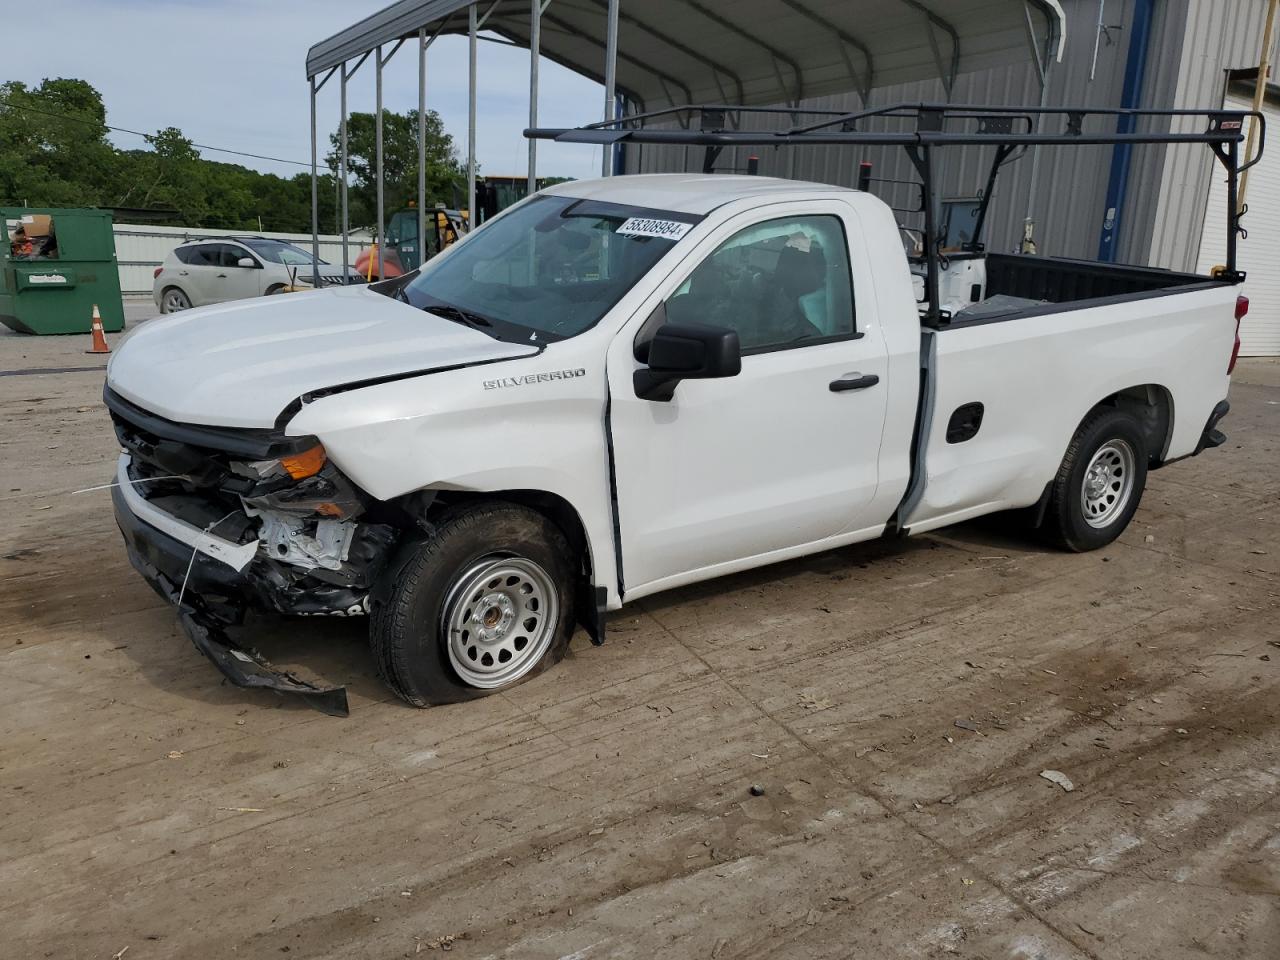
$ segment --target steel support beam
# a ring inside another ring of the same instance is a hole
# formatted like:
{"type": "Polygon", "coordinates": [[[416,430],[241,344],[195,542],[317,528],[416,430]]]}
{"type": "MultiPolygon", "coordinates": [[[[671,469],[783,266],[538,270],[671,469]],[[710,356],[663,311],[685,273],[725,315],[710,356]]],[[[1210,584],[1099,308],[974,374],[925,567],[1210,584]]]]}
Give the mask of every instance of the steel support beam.
{"type": "Polygon", "coordinates": [[[738,24],[713,10],[709,9],[697,0],[684,0],[685,5],[696,11],[719,26],[764,49],[777,61],[786,64],[795,77],[794,101],[798,104],[804,97],[804,78],[798,64],[784,52],[744,29],[738,24]]]}
{"type": "MultiPolygon", "coordinates": [[[[664,86],[668,83],[684,92],[686,104],[692,104],[694,100],[692,90],[681,80],[656,68],[652,64],[641,61],[620,51],[616,59],[627,62],[657,78],[664,86]]],[[[591,36],[583,34],[570,24],[547,13],[544,6],[543,20],[555,28],[573,36],[601,50],[606,50],[606,43],[591,36]]],[[[557,61],[568,68],[603,84],[605,77],[589,73],[570,63],[557,61]]],[[[674,106],[676,101],[669,100],[674,106]]]]}
{"type": "Polygon", "coordinates": [[[927,7],[919,0],[900,0],[906,5],[920,12],[925,19],[929,34],[929,40],[944,88],[949,100],[957,76],[961,53],[958,33],[954,26],[927,7]],[[934,32],[934,26],[947,34],[951,40],[952,54],[949,67],[944,64],[942,52],[934,32]]]}
{"type": "Polygon", "coordinates": [[[384,213],[384,169],[383,146],[383,85],[382,72],[384,63],[380,46],[375,49],[375,83],[376,93],[375,116],[375,169],[376,191],[376,230],[375,234],[376,252],[376,265],[378,278],[383,279],[384,213]]]}
{"type": "MultiPolygon", "coordinates": [[[[1046,55],[1041,57],[1038,46],[1035,41],[1031,23],[1029,8],[1024,7],[1027,17],[1027,23],[1041,90],[1040,91],[1039,105],[1042,111],[1048,106],[1048,86],[1053,62],[1048,53],[1054,27],[1050,26],[1050,34],[1046,39],[1046,55]]],[[[1027,201],[1024,218],[1024,231],[1026,223],[1034,221],[1034,207],[1038,194],[1038,185],[1040,169],[1040,153],[1038,145],[1030,148],[1031,153],[1030,170],[1027,201]]],[[[1035,132],[1042,132],[1045,115],[1041,113],[1035,117],[1035,132]]]]}
{"type": "Polygon", "coordinates": [[[851,77],[858,86],[859,92],[865,106],[874,85],[874,59],[871,50],[864,43],[833,24],[824,17],[810,9],[798,0],[782,0],[784,5],[829,31],[841,41],[841,53],[849,69],[851,77]],[[865,73],[859,78],[847,53],[846,45],[855,48],[862,56],[866,65],[865,73]]]}
{"type": "Polygon", "coordinates": [[[468,80],[468,147],[467,162],[468,190],[467,225],[469,230],[477,226],[476,195],[476,133],[477,111],[477,39],[478,23],[475,3],[468,7],[468,31],[469,53],[468,80]]]}
{"type": "Polygon", "coordinates": [[[347,85],[348,76],[345,63],[339,66],[342,71],[340,78],[340,142],[339,157],[340,223],[343,275],[343,284],[348,283],[350,270],[349,241],[348,172],[348,118],[347,85]]]}
{"type": "Polygon", "coordinates": [[[316,81],[313,76],[309,81],[310,93],[311,201],[312,265],[313,288],[318,289],[320,285],[319,277],[318,188],[317,153],[317,117],[316,104],[317,86],[316,81]]]}
{"type": "MultiPolygon", "coordinates": [[[[721,74],[729,78],[736,86],[738,103],[745,100],[745,90],[743,82],[737,73],[677,39],[632,15],[623,12],[619,8],[619,21],[642,30],[669,47],[709,68],[719,87],[721,74]]],[[[732,98],[726,95],[722,89],[722,96],[726,102],[731,102],[732,98]]],[[[599,0],[602,4],[608,0],[599,0]]]]}
{"type": "Polygon", "coordinates": [[[419,29],[418,46],[418,75],[417,178],[417,215],[418,253],[419,265],[425,263],[427,257],[426,240],[426,111],[427,74],[426,57],[428,43],[426,27],[419,29]]]}
{"type": "MultiPolygon", "coordinates": [[[[617,113],[616,86],[617,38],[620,0],[608,0],[606,28],[605,86],[605,101],[604,118],[606,122],[616,119],[617,113]]],[[[612,173],[613,149],[612,145],[604,145],[602,149],[602,176],[609,177],[612,173]]]]}
{"type": "Polygon", "coordinates": [[[343,254],[344,284],[346,283],[350,265],[349,250],[349,235],[350,231],[349,212],[349,152],[347,83],[369,57],[370,53],[365,53],[349,71],[344,63],[339,66],[340,72],[340,151],[339,168],[341,219],[341,237],[343,254]]]}
{"type": "MultiPolygon", "coordinates": [[[[539,78],[539,65],[541,38],[541,17],[545,7],[543,0],[530,0],[530,34],[529,49],[530,53],[529,84],[529,124],[531,128],[537,127],[539,78]]],[[[531,195],[536,191],[537,175],[536,140],[530,138],[528,144],[527,194],[531,195]]]]}

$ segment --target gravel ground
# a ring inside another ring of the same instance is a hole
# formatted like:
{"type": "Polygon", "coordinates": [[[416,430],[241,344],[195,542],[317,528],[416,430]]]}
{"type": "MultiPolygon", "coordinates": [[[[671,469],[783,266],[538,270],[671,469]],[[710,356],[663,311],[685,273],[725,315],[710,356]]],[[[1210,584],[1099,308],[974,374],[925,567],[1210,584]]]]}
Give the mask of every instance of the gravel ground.
{"type": "Polygon", "coordinates": [[[1280,956],[1280,584],[1280,363],[1245,360],[1235,376],[1227,446],[1153,474],[1137,519],[1120,542],[1089,556],[1049,552],[989,520],[912,540],[861,545],[657,596],[615,613],[602,649],[577,636],[565,663],[509,694],[418,712],[390,698],[374,677],[361,621],[257,620],[255,641],[276,662],[351,688],[352,716],[343,721],[226,685],[180,633],[172,614],[128,566],[105,491],[72,492],[109,481],[116,448],[101,401],[102,358],[83,354],[88,338],[0,337],[0,503],[0,936],[10,957],[88,958],[259,957],[391,958],[448,949],[462,957],[809,958],[1260,958],[1280,956]],[[1070,793],[1040,774],[1060,770],[1075,786],[1070,793]]]}

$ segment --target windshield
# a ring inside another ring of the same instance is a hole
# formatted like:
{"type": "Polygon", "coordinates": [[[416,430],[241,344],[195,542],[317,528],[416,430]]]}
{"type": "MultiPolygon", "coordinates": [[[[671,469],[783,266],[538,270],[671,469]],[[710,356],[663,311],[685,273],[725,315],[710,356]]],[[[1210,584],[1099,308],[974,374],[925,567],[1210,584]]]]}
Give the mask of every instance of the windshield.
{"type": "Polygon", "coordinates": [[[490,223],[451,254],[428,261],[401,294],[412,305],[480,325],[499,339],[528,340],[557,340],[576,335],[594,325],[701,217],[694,215],[557,196],[535,197],[490,223]]]}
{"type": "MultiPolygon", "coordinates": [[[[310,253],[296,246],[282,241],[267,239],[247,239],[242,242],[265,260],[290,266],[308,266],[312,264],[312,257],[310,253]]],[[[319,260],[318,264],[327,265],[327,261],[319,260]]]]}

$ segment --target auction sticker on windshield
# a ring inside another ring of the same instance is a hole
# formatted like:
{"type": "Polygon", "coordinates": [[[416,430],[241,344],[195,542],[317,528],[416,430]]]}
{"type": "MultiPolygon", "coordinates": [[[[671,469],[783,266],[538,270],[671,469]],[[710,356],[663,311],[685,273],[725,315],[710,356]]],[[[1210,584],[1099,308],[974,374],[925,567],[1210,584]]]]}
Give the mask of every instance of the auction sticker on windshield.
{"type": "Polygon", "coordinates": [[[679,240],[691,229],[692,224],[667,220],[637,217],[632,217],[623,222],[615,233],[627,236],[654,237],[672,240],[679,240]]]}

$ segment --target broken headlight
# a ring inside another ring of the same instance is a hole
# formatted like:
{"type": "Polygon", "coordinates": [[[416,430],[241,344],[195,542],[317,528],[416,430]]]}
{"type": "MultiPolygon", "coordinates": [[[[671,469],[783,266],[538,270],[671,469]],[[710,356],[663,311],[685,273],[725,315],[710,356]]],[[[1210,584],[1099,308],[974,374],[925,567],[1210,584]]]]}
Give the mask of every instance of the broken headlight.
{"type": "Polygon", "coordinates": [[[327,455],[323,445],[318,443],[313,446],[298,453],[273,459],[257,461],[238,461],[230,463],[231,471],[246,478],[265,480],[288,477],[294,480],[301,480],[317,475],[327,464],[327,455]]]}
{"type": "Polygon", "coordinates": [[[317,445],[301,453],[272,460],[231,463],[231,469],[236,475],[256,480],[251,489],[243,492],[240,497],[247,506],[302,517],[317,516],[341,520],[353,518],[364,511],[364,498],[357,488],[328,460],[322,445],[317,445]]]}

